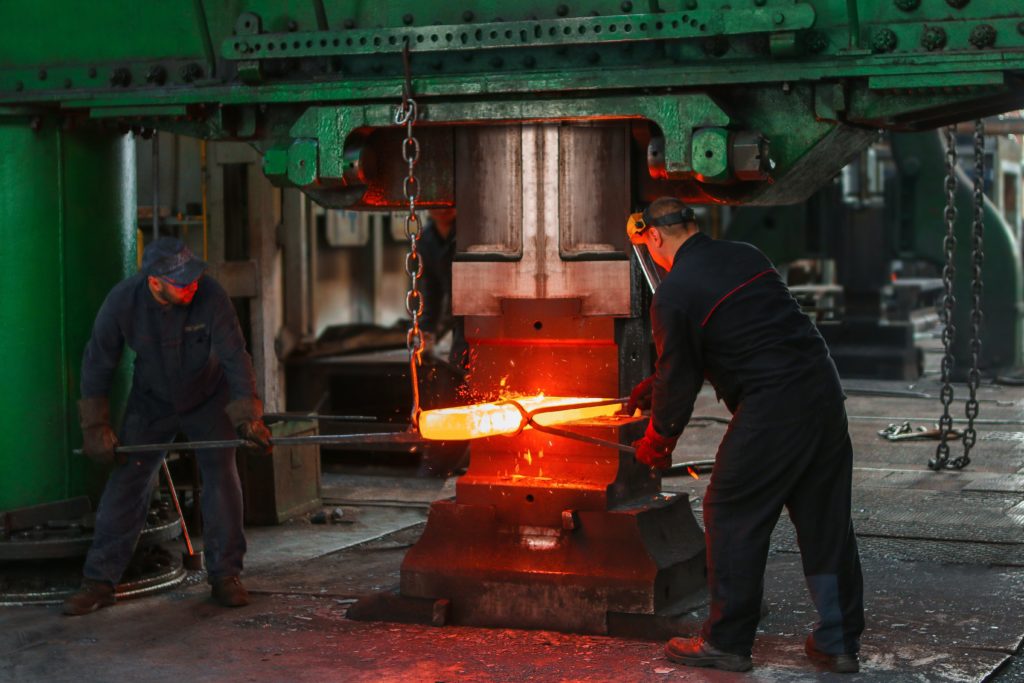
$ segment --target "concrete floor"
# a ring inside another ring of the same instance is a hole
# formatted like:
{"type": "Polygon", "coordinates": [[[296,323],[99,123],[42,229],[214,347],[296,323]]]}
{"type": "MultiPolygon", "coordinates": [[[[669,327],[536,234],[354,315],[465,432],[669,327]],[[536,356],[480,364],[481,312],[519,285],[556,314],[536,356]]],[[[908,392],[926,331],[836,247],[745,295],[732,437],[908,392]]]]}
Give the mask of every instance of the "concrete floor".
{"type": "MultiPolygon", "coordinates": [[[[416,681],[806,681],[838,678],[816,672],[804,658],[801,644],[815,618],[804,586],[792,526],[784,517],[776,528],[766,579],[766,598],[772,611],[762,622],[750,675],[680,668],[662,657],[662,643],[542,632],[353,622],[344,613],[357,595],[396,587],[401,556],[422,530],[428,500],[451,494],[451,482],[331,475],[325,481],[325,497],[343,504],[345,524],[313,525],[303,518],[278,527],[251,529],[246,581],[254,596],[251,606],[227,611],[210,602],[201,575],[169,593],[126,602],[84,618],[63,618],[55,605],[0,609],[0,681],[416,681]]],[[[902,383],[849,382],[851,430],[856,450],[854,512],[864,566],[868,625],[863,639],[862,672],[846,681],[1024,681],[1024,392],[1022,388],[985,386],[980,417],[1018,422],[983,426],[971,466],[963,472],[932,473],[925,467],[936,442],[885,442],[875,433],[897,417],[936,418],[938,401],[920,398],[866,395],[854,390],[907,391],[902,383]]],[[[700,420],[681,439],[675,460],[711,458],[725,426],[700,420]]],[[[706,479],[668,478],[665,489],[689,492],[698,514],[706,479]]],[[[724,411],[707,392],[700,397],[695,415],[723,416],[724,411]]],[[[910,390],[938,395],[935,379],[925,379],[910,390]]],[[[703,616],[697,611],[685,618],[696,628],[703,616]]],[[[958,389],[956,415],[962,415],[962,389],[958,389]]]]}

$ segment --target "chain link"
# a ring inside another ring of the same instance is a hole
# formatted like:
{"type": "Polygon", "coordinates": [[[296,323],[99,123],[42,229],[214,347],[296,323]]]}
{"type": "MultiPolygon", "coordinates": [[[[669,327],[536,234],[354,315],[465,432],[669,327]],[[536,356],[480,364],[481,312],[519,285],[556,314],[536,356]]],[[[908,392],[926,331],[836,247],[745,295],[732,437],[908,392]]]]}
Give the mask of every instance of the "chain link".
{"type": "Polygon", "coordinates": [[[971,285],[972,307],[970,316],[971,336],[969,347],[971,362],[967,380],[969,396],[965,406],[965,412],[968,422],[962,437],[964,448],[963,455],[953,460],[948,466],[955,469],[961,469],[970,463],[970,452],[976,442],[977,436],[974,424],[979,412],[979,404],[977,398],[977,390],[980,383],[979,367],[981,348],[981,328],[983,320],[981,306],[981,300],[983,288],[982,269],[984,258],[983,246],[984,224],[984,123],[979,118],[975,121],[974,144],[974,163],[972,246],[972,280],[971,285]]]}
{"type": "Polygon", "coordinates": [[[983,288],[982,270],[984,259],[983,243],[984,229],[984,162],[985,146],[983,121],[975,120],[974,146],[973,212],[971,265],[972,269],[971,293],[972,305],[970,315],[971,337],[969,342],[970,366],[967,375],[968,398],[965,404],[967,426],[962,433],[963,454],[951,460],[948,441],[953,424],[948,410],[953,398],[951,379],[953,362],[951,349],[955,338],[955,327],[953,323],[953,310],[955,303],[952,293],[955,270],[953,261],[956,244],[953,228],[957,215],[955,204],[956,180],[955,176],[956,156],[955,126],[946,129],[946,217],[947,232],[945,241],[946,265],[943,271],[944,295],[940,316],[944,326],[942,337],[944,348],[942,364],[942,388],[939,396],[943,404],[943,414],[939,421],[940,441],[935,458],[928,463],[932,469],[962,469],[970,463],[970,452],[978,440],[974,423],[979,413],[978,389],[980,382],[981,329],[983,322],[981,303],[983,288]]]}
{"type": "Polygon", "coordinates": [[[407,175],[403,181],[403,189],[409,210],[405,218],[405,230],[409,240],[409,251],[406,257],[405,269],[410,281],[410,288],[406,293],[405,308],[411,320],[407,338],[407,348],[409,352],[410,376],[413,397],[411,420],[413,427],[417,427],[420,410],[420,399],[418,371],[422,361],[424,338],[419,325],[424,307],[423,297],[418,285],[423,271],[422,258],[417,248],[422,234],[422,226],[416,211],[416,205],[420,192],[420,185],[415,175],[415,167],[420,157],[420,145],[414,134],[414,125],[418,117],[417,104],[407,93],[395,114],[395,125],[406,126],[406,136],[402,143],[401,156],[407,167],[407,175]]]}
{"type": "Polygon", "coordinates": [[[948,126],[945,130],[946,156],[946,174],[944,186],[946,198],[945,216],[946,232],[944,241],[945,263],[942,273],[944,292],[939,313],[940,320],[943,326],[942,337],[944,351],[941,363],[941,383],[940,398],[943,408],[943,412],[939,420],[939,441],[935,457],[927,463],[932,470],[944,469],[949,461],[950,448],[948,443],[953,424],[950,408],[954,395],[952,384],[953,358],[952,349],[956,332],[953,315],[955,304],[953,289],[955,274],[954,258],[956,249],[955,224],[957,217],[956,199],[957,179],[956,175],[957,155],[956,126],[948,126]]]}

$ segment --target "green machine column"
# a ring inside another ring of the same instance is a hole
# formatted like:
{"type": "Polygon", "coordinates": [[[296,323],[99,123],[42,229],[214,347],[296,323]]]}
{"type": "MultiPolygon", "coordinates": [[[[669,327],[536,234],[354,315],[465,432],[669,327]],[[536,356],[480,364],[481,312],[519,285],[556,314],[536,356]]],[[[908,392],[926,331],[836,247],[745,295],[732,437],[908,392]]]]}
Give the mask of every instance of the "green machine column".
{"type": "MultiPolygon", "coordinates": [[[[1011,228],[987,197],[984,204],[984,251],[982,308],[983,312],[981,368],[1000,372],[1024,366],[1024,278],[1018,245],[1011,228]]],[[[892,135],[893,155],[901,173],[902,193],[900,203],[905,230],[912,236],[913,253],[941,265],[945,259],[943,243],[945,233],[944,200],[945,154],[942,134],[937,132],[892,135]]],[[[958,215],[954,228],[957,241],[954,288],[956,337],[954,342],[955,376],[962,377],[969,366],[970,313],[971,303],[971,237],[973,218],[973,183],[960,169],[955,199],[958,215]]]]}
{"type": "MultiPolygon", "coordinates": [[[[44,503],[84,494],[98,496],[105,471],[71,450],[82,445],[77,416],[81,358],[95,315],[111,286],[135,270],[135,152],[129,137],[105,130],[65,130],[56,119],[0,110],[0,473],[0,510],[44,503]]],[[[127,363],[123,363],[117,378],[114,413],[119,415],[128,382],[127,363]]]]}

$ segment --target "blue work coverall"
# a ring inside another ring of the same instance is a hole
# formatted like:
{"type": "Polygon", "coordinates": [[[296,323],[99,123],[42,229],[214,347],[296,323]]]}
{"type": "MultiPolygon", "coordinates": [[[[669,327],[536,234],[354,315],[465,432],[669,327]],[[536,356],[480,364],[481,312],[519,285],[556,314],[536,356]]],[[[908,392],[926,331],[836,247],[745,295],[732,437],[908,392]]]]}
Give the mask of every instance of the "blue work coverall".
{"type": "MultiPolygon", "coordinates": [[[[126,345],[135,352],[133,383],[119,437],[121,445],[170,442],[180,432],[190,440],[236,439],[235,431],[224,409],[230,400],[255,396],[255,375],[234,308],[224,289],[210,276],[201,277],[193,300],[188,306],[160,305],[149,290],[146,274],[140,273],[120,282],[109,293],[98,314],[82,360],[81,397],[109,396],[113,375],[126,345]]],[[[114,466],[97,509],[94,541],[88,553],[83,571],[84,577],[117,585],[130,559],[147,515],[150,493],[165,453],[132,454],[126,463],[114,466]]],[[[243,531],[243,504],[234,448],[199,450],[196,454],[203,481],[204,550],[210,579],[237,576],[242,571],[246,542],[243,531]]]]}

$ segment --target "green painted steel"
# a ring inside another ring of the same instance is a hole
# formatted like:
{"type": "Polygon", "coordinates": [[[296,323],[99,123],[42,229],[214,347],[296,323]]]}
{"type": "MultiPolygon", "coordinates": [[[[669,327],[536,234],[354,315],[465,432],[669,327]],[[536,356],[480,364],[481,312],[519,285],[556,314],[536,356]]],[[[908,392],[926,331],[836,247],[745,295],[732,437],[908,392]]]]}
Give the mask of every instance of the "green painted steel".
{"type": "Polygon", "coordinates": [[[337,169],[347,165],[353,125],[390,126],[389,118],[367,108],[389,109],[400,96],[406,73],[401,51],[409,47],[408,71],[424,123],[493,121],[500,110],[510,119],[541,109],[548,120],[578,120],[614,116],[647,118],[665,137],[664,172],[669,180],[691,182],[684,196],[731,203],[785,204],[801,201],[870,140],[857,131],[873,128],[918,129],[1024,106],[1024,8],[1008,6],[1003,0],[974,0],[960,8],[941,3],[854,2],[846,0],[687,0],[659,4],[596,0],[584,4],[492,1],[390,3],[254,0],[214,3],[196,0],[174,10],[160,4],[112,0],[82,9],[66,1],[41,9],[33,5],[7,8],[0,26],[0,103],[56,104],[70,115],[109,118],[128,126],[153,126],[208,138],[249,140],[271,154],[266,166],[277,181],[308,188],[338,184],[337,169]],[[762,175],[737,169],[731,136],[761,135],[770,142],[773,171],[762,175]],[[703,121],[685,104],[697,96],[712,100],[727,124],[703,121]],[[348,126],[342,132],[307,135],[310,116],[348,126]],[[692,163],[690,142],[695,134],[714,157],[692,163]]]}
{"type": "MultiPolygon", "coordinates": [[[[984,216],[984,287],[982,299],[983,318],[981,367],[995,369],[1024,366],[1024,282],[1019,247],[1012,230],[999,211],[986,198],[984,216]]],[[[937,132],[892,136],[893,156],[900,168],[903,191],[901,205],[907,209],[906,219],[909,223],[913,254],[941,265],[945,260],[943,238],[945,231],[943,182],[945,175],[944,143],[937,132]]],[[[958,214],[954,229],[957,240],[954,320],[957,331],[953,349],[959,376],[968,368],[971,292],[971,239],[973,215],[973,185],[960,169],[956,198],[958,214]]]]}
{"type": "Polygon", "coordinates": [[[382,29],[273,33],[259,32],[260,18],[253,14],[242,15],[237,26],[239,35],[226,39],[221,46],[221,54],[228,60],[289,59],[298,57],[385,54],[402,52],[406,44],[418,52],[449,52],[585,44],[631,43],[649,40],[670,40],[809,29],[815,22],[814,8],[806,4],[797,4],[783,10],[752,6],[727,12],[701,10],[609,16],[590,16],[548,20],[493,22],[382,29]]]}
{"type": "MultiPolygon", "coordinates": [[[[81,358],[95,314],[110,287],[135,269],[134,236],[135,191],[134,148],[126,136],[107,131],[87,130],[67,131],[56,125],[56,119],[6,113],[0,116],[0,241],[0,359],[0,470],[8,474],[0,479],[0,510],[47,502],[82,494],[98,495],[104,472],[70,451],[81,444],[76,408],[81,358]]],[[[128,377],[126,364],[120,371],[118,397],[124,398],[128,377]]]]}

